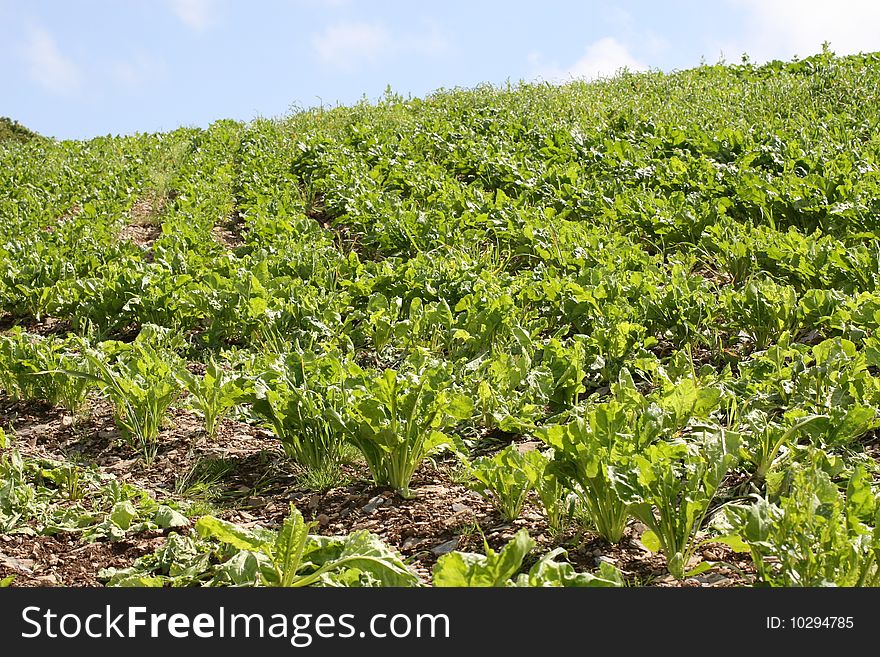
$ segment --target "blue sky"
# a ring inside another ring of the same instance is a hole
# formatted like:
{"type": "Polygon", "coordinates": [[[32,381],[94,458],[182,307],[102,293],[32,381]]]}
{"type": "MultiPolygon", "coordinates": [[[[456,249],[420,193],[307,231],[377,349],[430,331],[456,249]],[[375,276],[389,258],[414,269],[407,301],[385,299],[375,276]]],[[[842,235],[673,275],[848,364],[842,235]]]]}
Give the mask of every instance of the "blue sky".
{"type": "Polygon", "coordinates": [[[612,2],[575,1],[377,0],[0,0],[0,68],[4,73],[0,94],[0,115],[11,116],[39,132],[60,138],[86,138],[98,135],[167,130],[182,125],[205,126],[218,118],[248,119],[283,115],[293,108],[354,102],[365,96],[376,100],[389,84],[396,93],[419,96],[436,89],[540,79],[555,81],[612,74],[622,67],[671,71],[724,60],[735,62],[746,52],[754,61],[812,55],[826,39],[837,54],[880,50],[880,0],[740,0],[655,2],[636,0],[612,2]]]}

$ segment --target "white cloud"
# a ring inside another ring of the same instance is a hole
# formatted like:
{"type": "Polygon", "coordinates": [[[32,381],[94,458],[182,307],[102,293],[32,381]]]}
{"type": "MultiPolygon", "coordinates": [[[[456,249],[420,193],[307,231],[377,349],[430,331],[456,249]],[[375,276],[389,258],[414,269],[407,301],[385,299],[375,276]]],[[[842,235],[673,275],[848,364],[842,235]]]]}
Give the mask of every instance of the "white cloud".
{"type": "Polygon", "coordinates": [[[216,8],[214,0],[169,0],[171,8],[175,15],[188,27],[195,31],[203,31],[208,28],[213,21],[216,14],[216,8]]]}
{"type": "Polygon", "coordinates": [[[604,14],[610,22],[620,27],[629,28],[633,25],[633,16],[629,11],[622,7],[611,5],[604,5],[602,8],[604,14]]]}
{"type": "Polygon", "coordinates": [[[321,61],[331,67],[348,70],[355,68],[363,60],[373,61],[391,49],[393,43],[390,31],[380,23],[344,23],[330,26],[312,38],[312,43],[321,61]]]}
{"type": "Polygon", "coordinates": [[[861,51],[880,51],[880,3],[874,0],[774,0],[729,0],[733,5],[745,9],[747,32],[743,37],[720,45],[727,59],[746,53],[757,62],[775,58],[789,59],[795,55],[803,57],[819,52],[824,41],[829,41],[836,54],[849,54],[861,51]]]}
{"type": "Polygon", "coordinates": [[[635,58],[625,46],[613,37],[605,37],[594,42],[587,47],[583,56],[568,67],[560,67],[557,62],[548,63],[544,61],[543,56],[539,53],[532,53],[528,57],[532,77],[552,82],[560,82],[574,78],[595,79],[613,76],[624,68],[633,71],[646,70],[646,66],[635,58]]]}
{"type": "Polygon", "coordinates": [[[76,92],[82,84],[82,73],[75,63],[61,52],[55,40],[49,32],[42,28],[34,28],[31,32],[24,50],[24,55],[27,62],[27,72],[31,79],[50,92],[60,95],[68,95],[76,92]]]}
{"type": "Polygon", "coordinates": [[[110,65],[109,72],[112,79],[120,85],[136,91],[142,90],[151,83],[163,78],[166,73],[166,66],[164,61],[144,52],[140,52],[128,59],[116,61],[110,65]]]}
{"type": "Polygon", "coordinates": [[[321,62],[329,67],[350,72],[356,70],[364,63],[372,63],[386,56],[407,54],[434,55],[446,50],[449,44],[438,27],[430,24],[423,33],[416,32],[404,37],[397,36],[381,22],[350,22],[331,25],[312,37],[312,45],[321,62]]]}

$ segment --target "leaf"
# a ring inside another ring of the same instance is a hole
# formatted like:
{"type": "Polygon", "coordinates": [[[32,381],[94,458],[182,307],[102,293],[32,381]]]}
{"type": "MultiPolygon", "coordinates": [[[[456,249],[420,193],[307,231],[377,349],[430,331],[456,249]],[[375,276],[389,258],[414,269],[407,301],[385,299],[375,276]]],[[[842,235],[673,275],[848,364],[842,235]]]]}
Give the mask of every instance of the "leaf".
{"type": "Polygon", "coordinates": [[[252,533],[234,524],[212,516],[204,516],[197,521],[195,528],[199,535],[206,538],[211,537],[241,550],[248,550],[259,551],[265,543],[252,533]]]}
{"type": "Polygon", "coordinates": [[[613,565],[605,561],[601,561],[599,568],[599,577],[606,582],[613,582],[622,587],[626,586],[626,582],[620,570],[613,565]]]}
{"type": "Polygon", "coordinates": [[[444,410],[448,415],[457,420],[465,420],[471,417],[474,411],[474,403],[468,396],[458,393],[453,393],[450,396],[444,410]]]}
{"type": "Polygon", "coordinates": [[[437,451],[444,446],[454,452],[454,446],[451,437],[439,431],[433,430],[428,433],[428,435],[423,445],[423,451],[427,454],[437,451]]]}
{"type": "Polygon", "coordinates": [[[640,540],[643,545],[650,551],[655,553],[660,551],[661,547],[661,543],[657,534],[652,530],[647,530],[641,535],[640,540]]]}
{"type": "Polygon", "coordinates": [[[249,550],[242,550],[234,555],[222,564],[216,567],[216,571],[221,580],[225,577],[233,586],[256,586],[262,578],[270,583],[274,583],[271,579],[275,576],[275,571],[268,556],[263,553],[256,553],[249,550]]]}
{"type": "Polygon", "coordinates": [[[292,503],[289,514],[284,521],[275,541],[273,558],[281,573],[281,580],[280,585],[286,587],[292,586],[301,563],[305,546],[308,539],[309,525],[304,520],[301,514],[292,503]]]}
{"type": "Polygon", "coordinates": [[[672,390],[667,393],[661,401],[661,406],[672,412],[676,424],[681,427],[691,417],[703,418],[708,416],[709,412],[717,406],[721,394],[720,390],[713,388],[700,388],[693,379],[685,379],[677,384],[672,390]]]}
{"type": "Polygon", "coordinates": [[[734,552],[741,553],[748,553],[750,549],[749,545],[737,534],[730,534],[724,536],[712,537],[708,542],[720,543],[729,546],[734,552]]]}
{"type": "Polygon", "coordinates": [[[486,567],[486,556],[469,553],[452,552],[439,558],[433,570],[433,583],[435,587],[452,587],[491,586],[488,579],[484,580],[481,576],[486,567]],[[478,583],[483,581],[487,583],[478,583]]]}
{"type": "Polygon", "coordinates": [[[123,530],[128,530],[133,519],[137,517],[138,512],[134,505],[130,501],[126,500],[115,504],[112,509],[109,517],[113,524],[123,530]]]}
{"type": "Polygon", "coordinates": [[[864,354],[866,358],[866,365],[874,367],[880,367],[880,341],[875,338],[870,338],[865,341],[864,350],[864,354]]]}
{"type": "Polygon", "coordinates": [[[711,568],[715,565],[713,562],[706,561],[702,561],[696,566],[692,569],[686,572],[685,575],[687,577],[692,577],[712,569],[711,568]]]}
{"type": "Polygon", "coordinates": [[[521,529],[496,557],[493,553],[489,558],[490,568],[494,570],[496,575],[496,585],[500,585],[504,580],[512,578],[520,568],[525,557],[535,546],[535,542],[525,529],[521,529]]]}
{"type": "Polygon", "coordinates": [[[133,575],[129,575],[116,579],[112,579],[107,586],[126,587],[131,587],[162,588],[164,585],[164,579],[160,577],[133,575]]]}
{"type": "Polygon", "coordinates": [[[862,465],[857,465],[847,485],[846,504],[848,514],[864,522],[871,522],[878,508],[878,501],[872,489],[870,477],[862,465]]]}
{"type": "Polygon", "coordinates": [[[612,565],[602,561],[599,574],[583,573],[576,572],[571,564],[555,560],[557,556],[565,555],[565,551],[561,548],[556,548],[543,556],[539,561],[534,564],[527,575],[520,575],[517,581],[517,586],[544,587],[548,586],[561,587],[619,587],[624,586],[624,581],[620,572],[612,565]]]}
{"type": "Polygon", "coordinates": [[[477,481],[472,484],[473,489],[493,502],[507,520],[513,520],[519,515],[525,499],[535,480],[543,473],[544,462],[540,453],[535,450],[523,456],[515,445],[510,445],[492,457],[481,457],[475,460],[471,468],[471,472],[477,481]],[[539,463],[541,472],[537,472],[539,463]]]}
{"type": "Polygon", "coordinates": [[[464,586],[499,587],[509,585],[510,581],[518,572],[526,555],[536,544],[529,536],[527,530],[521,529],[499,554],[488,548],[485,556],[467,553],[454,552],[441,556],[434,568],[433,577],[435,586],[443,587],[464,586]]]}
{"type": "Polygon", "coordinates": [[[568,432],[566,426],[562,425],[552,425],[539,429],[537,433],[538,437],[556,450],[563,451],[567,445],[566,437],[568,432]]]}
{"type": "Polygon", "coordinates": [[[190,523],[189,519],[185,516],[177,511],[166,505],[160,505],[156,512],[154,519],[155,524],[163,529],[187,527],[190,523]]]}
{"type": "MultiPolygon", "coordinates": [[[[336,541],[334,551],[338,550],[337,555],[331,559],[329,553],[325,552],[328,558],[321,567],[328,571],[326,578],[331,581],[347,580],[348,585],[372,585],[396,587],[409,587],[418,586],[420,581],[417,575],[405,565],[397,553],[392,550],[377,536],[364,530],[357,530],[344,537],[327,537],[313,536],[311,541],[329,547],[329,543],[336,541]],[[353,571],[358,571],[357,578],[352,577],[353,571]]],[[[321,549],[308,553],[309,560],[314,562],[321,553],[321,549]]]]}
{"type": "Polygon", "coordinates": [[[268,308],[268,304],[266,300],[261,297],[251,297],[248,301],[248,309],[251,317],[259,317],[263,315],[268,308]]]}

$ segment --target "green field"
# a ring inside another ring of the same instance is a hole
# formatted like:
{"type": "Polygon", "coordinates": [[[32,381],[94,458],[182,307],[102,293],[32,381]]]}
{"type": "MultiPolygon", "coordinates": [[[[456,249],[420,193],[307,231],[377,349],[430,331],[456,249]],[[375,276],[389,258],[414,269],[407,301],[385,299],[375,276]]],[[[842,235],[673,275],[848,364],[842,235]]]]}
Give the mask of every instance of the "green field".
{"type": "Polygon", "coordinates": [[[78,141],[43,139],[8,119],[0,125],[0,575],[4,585],[277,586],[880,586],[880,421],[880,54],[838,57],[827,51],[796,62],[707,66],[675,73],[625,73],[603,81],[441,90],[422,100],[387,94],[379,102],[304,111],[279,119],[78,141]]]}

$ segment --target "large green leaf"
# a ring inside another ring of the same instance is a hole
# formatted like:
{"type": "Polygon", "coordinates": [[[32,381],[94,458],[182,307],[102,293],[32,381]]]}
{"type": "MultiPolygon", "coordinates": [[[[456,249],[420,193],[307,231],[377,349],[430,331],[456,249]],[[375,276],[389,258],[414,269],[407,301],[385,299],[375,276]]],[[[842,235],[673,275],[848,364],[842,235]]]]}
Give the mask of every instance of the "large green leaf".
{"type": "Polygon", "coordinates": [[[520,575],[517,580],[516,586],[543,587],[620,587],[625,586],[625,582],[620,571],[610,564],[603,561],[598,574],[576,572],[571,564],[555,560],[560,556],[565,556],[565,551],[561,548],[556,548],[546,554],[531,567],[527,575],[520,575]]]}
{"type": "Polygon", "coordinates": [[[511,581],[521,568],[524,559],[535,545],[534,540],[530,538],[527,531],[522,529],[513,538],[498,554],[487,547],[485,555],[455,552],[441,556],[435,565],[433,576],[434,585],[441,587],[475,586],[480,587],[501,587],[510,585],[511,581]]]}
{"type": "Polygon", "coordinates": [[[166,505],[160,505],[155,514],[154,521],[160,528],[166,529],[187,527],[190,523],[188,518],[179,512],[166,505]]]}
{"type": "Polygon", "coordinates": [[[127,530],[131,525],[132,520],[138,516],[138,511],[131,501],[125,500],[115,504],[112,509],[109,516],[110,520],[118,527],[123,530],[127,530]]]}
{"type": "Polygon", "coordinates": [[[195,528],[200,536],[213,538],[241,550],[259,551],[265,542],[251,532],[233,523],[211,516],[203,516],[197,521],[195,528]]]}

